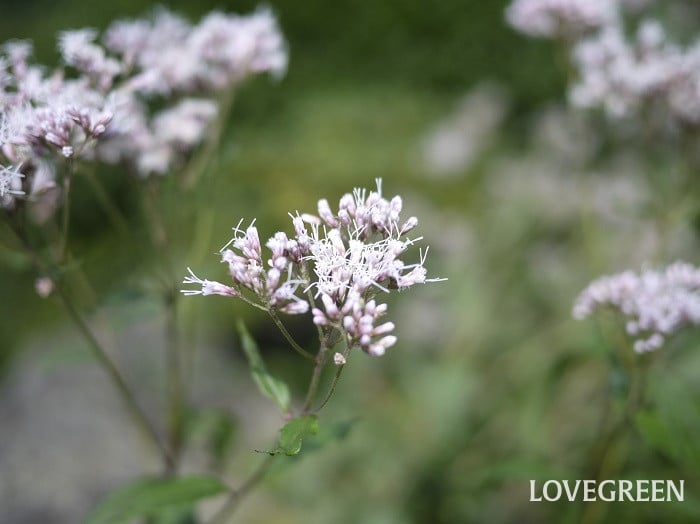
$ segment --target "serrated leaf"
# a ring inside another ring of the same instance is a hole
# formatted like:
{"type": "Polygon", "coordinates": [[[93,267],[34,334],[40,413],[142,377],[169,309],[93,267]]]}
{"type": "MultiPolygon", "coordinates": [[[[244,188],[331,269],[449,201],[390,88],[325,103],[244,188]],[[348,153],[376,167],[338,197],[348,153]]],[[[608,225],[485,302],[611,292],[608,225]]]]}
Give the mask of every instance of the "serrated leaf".
{"type": "Polygon", "coordinates": [[[281,380],[275,377],[268,372],[259,351],[256,343],[245,327],[242,321],[238,321],[238,328],[241,338],[242,348],[249,362],[254,381],[263,395],[273,400],[283,414],[289,412],[290,398],[290,394],[288,386],[281,380]]]}
{"type": "Polygon", "coordinates": [[[278,451],[286,455],[291,456],[298,454],[301,449],[303,439],[310,435],[315,435],[319,430],[318,420],[316,415],[304,415],[291,420],[280,429],[280,434],[278,451]]]}
{"type": "Polygon", "coordinates": [[[137,517],[151,516],[163,511],[186,507],[200,500],[225,492],[227,488],[217,479],[204,476],[192,476],[171,479],[159,478],[148,478],[135,481],[115,491],[102,501],[84,524],[119,524],[128,522],[137,517]]]}

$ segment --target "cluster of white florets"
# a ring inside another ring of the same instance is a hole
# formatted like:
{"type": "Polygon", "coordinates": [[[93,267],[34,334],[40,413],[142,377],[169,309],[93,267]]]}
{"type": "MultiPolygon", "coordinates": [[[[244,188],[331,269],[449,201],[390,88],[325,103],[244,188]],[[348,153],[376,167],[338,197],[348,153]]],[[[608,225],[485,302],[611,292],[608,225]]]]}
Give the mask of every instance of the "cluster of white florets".
{"type": "Polygon", "coordinates": [[[619,0],[514,0],[507,10],[506,17],[513,27],[530,36],[561,38],[571,47],[571,60],[578,77],[570,89],[570,100],[573,105],[585,108],[601,108],[612,118],[643,116],[659,120],[662,127],[697,126],[700,122],[700,41],[696,40],[685,47],[673,42],[659,21],[645,18],[631,30],[625,13],[631,9],[637,11],[636,15],[646,7],[646,3],[636,4],[619,0]]]}
{"type": "Polygon", "coordinates": [[[635,339],[634,348],[639,353],[657,349],[663,345],[668,338],[684,327],[691,325],[700,325],[700,269],[683,262],[677,262],[660,271],[646,269],[638,273],[627,271],[615,275],[602,277],[594,281],[580,294],[575,303],[573,313],[575,318],[582,319],[603,308],[612,308],[618,311],[627,319],[626,330],[635,339]]]}
{"type": "Polygon", "coordinates": [[[417,218],[401,219],[402,201],[399,195],[387,201],[381,194],[381,186],[378,180],[376,191],[357,190],[340,198],[338,211],[334,213],[326,199],[318,202],[318,215],[305,214],[292,216],[295,235],[291,239],[283,232],[276,233],[266,244],[272,255],[264,264],[257,228],[252,224],[244,231],[238,226],[234,229],[236,236],[221,251],[223,262],[228,264],[233,286],[200,279],[191,272],[183,283],[200,285],[200,289],[182,291],[186,294],[219,295],[241,297],[246,292],[258,305],[290,314],[304,314],[311,308],[314,323],[324,329],[335,329],[343,333],[350,345],[359,347],[371,355],[381,355],[396,342],[396,337],[390,334],[394,328],[393,322],[380,322],[388,306],[377,302],[378,294],[408,288],[416,284],[438,280],[426,278],[425,253],[420,251],[417,262],[408,264],[400,258],[421,238],[408,239],[405,235],[417,225],[417,218]],[[302,298],[308,292],[312,298],[302,298]]]}
{"type": "Polygon", "coordinates": [[[340,200],[337,213],[332,212],[326,199],[318,202],[318,217],[308,217],[312,230],[309,260],[313,263],[316,280],[311,284],[323,307],[317,307],[312,310],[314,323],[318,325],[342,327],[351,341],[372,355],[381,355],[396,342],[396,337],[388,334],[395,328],[391,322],[376,325],[387,309],[386,304],[378,304],[374,298],[378,291],[387,292],[391,289],[405,289],[419,283],[426,283],[425,256],[421,251],[418,263],[406,264],[399,258],[420,238],[410,239],[405,235],[418,224],[415,216],[401,221],[402,199],[397,195],[389,201],[381,196],[380,182],[376,191],[355,190],[352,195],[346,194],[340,200]]]}
{"type": "Polygon", "coordinates": [[[3,170],[0,197],[5,208],[13,205],[13,199],[24,193],[35,197],[37,185],[42,192],[55,185],[57,165],[63,159],[81,158],[129,164],[139,175],[165,174],[178,164],[205,137],[210,124],[218,114],[217,93],[229,90],[251,75],[263,72],[278,76],[285,72],[287,63],[286,46],[273,15],[266,8],[244,17],[214,11],[195,25],[162,8],[149,18],[113,22],[100,38],[99,32],[91,28],[66,31],[59,35],[58,46],[64,66],[52,71],[31,62],[32,44],[26,41],[11,41],[0,47],[0,164],[3,170]],[[8,183],[7,173],[19,171],[24,175],[23,188],[17,188],[17,175],[8,183]],[[35,184],[33,179],[40,170],[43,183],[35,184]]]}
{"type": "Polygon", "coordinates": [[[564,37],[577,36],[610,23],[616,15],[616,6],[614,0],[516,0],[506,9],[506,18],[513,27],[530,36],[539,37],[564,37]]]}
{"type": "Polygon", "coordinates": [[[573,104],[583,107],[602,107],[610,116],[621,117],[632,116],[647,108],[655,108],[667,114],[668,120],[686,124],[700,124],[700,41],[684,49],[670,41],[661,24],[652,20],[643,21],[631,39],[625,36],[623,28],[618,24],[607,27],[597,35],[579,43],[574,50],[573,59],[579,74],[579,80],[569,93],[573,104]]]}

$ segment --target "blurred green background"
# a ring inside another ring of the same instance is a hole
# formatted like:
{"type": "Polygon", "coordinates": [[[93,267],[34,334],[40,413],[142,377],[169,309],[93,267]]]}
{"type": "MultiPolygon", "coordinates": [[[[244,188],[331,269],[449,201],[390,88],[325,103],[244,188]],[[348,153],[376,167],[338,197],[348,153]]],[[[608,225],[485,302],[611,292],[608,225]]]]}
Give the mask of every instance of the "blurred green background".
{"type": "MultiPolygon", "coordinates": [[[[189,265],[201,276],[226,281],[225,270],[215,255],[241,217],[255,218],[263,239],[288,226],[288,211],[314,211],[318,198],[336,199],[356,186],[372,188],[380,176],[386,196],[403,195],[407,215],[417,214],[429,250],[429,274],[450,278],[391,298],[390,311],[400,343],[381,360],[355,353],[332,402],[322,414],[321,425],[344,434],[275,469],[269,480],[241,507],[240,522],[429,523],[578,521],[582,507],[573,503],[530,504],[528,479],[583,478],[606,403],[623,395],[628,379],[618,355],[621,328],[616,322],[574,321],[569,313],[575,296],[593,277],[643,264],[697,259],[696,200],[686,198],[688,182],[670,147],[643,154],[631,141],[614,141],[599,119],[568,112],[560,51],[553,44],[524,39],[503,24],[504,1],[444,0],[430,4],[413,0],[270,2],[290,46],[289,74],[280,83],[258,77],[238,92],[219,153],[210,165],[207,183],[186,198],[166,193],[163,205],[177,233],[174,251],[183,275],[189,265]]],[[[310,370],[288,350],[268,319],[231,300],[188,298],[181,313],[190,333],[197,373],[194,404],[230,410],[239,420],[238,440],[226,463],[227,473],[240,480],[259,458],[251,449],[265,449],[280,424],[270,405],[249,399],[255,393],[238,346],[234,320],[243,316],[273,368],[300,396],[310,370]]],[[[697,339],[692,333],[676,339],[652,367],[651,403],[659,412],[643,430],[633,430],[619,452],[619,478],[686,479],[686,502],[682,504],[610,504],[602,518],[608,522],[692,522],[700,518],[700,435],[697,339]]],[[[100,313],[113,318],[118,346],[131,346],[131,361],[149,357],[151,338],[129,334],[162,321],[148,287],[160,254],[146,248],[137,188],[119,168],[104,172],[104,182],[133,227],[128,239],[114,233],[86,184],[76,186],[71,246],[94,283],[100,313]]],[[[6,398],[22,390],[21,378],[38,361],[49,378],[72,366],[89,367],[58,305],[33,293],[34,274],[22,258],[4,248],[0,254],[0,369],[6,398]]],[[[0,40],[32,38],[39,62],[56,64],[55,35],[59,30],[89,26],[104,29],[113,19],[143,16],[155,5],[146,2],[4,1],[0,40]]],[[[256,2],[182,2],[161,3],[195,21],[213,8],[249,13],[256,2]]],[[[12,522],[59,522],[83,508],[62,509],[59,495],[42,500],[41,491],[33,498],[43,521],[19,512],[12,522]]],[[[157,397],[158,372],[136,363],[129,372],[147,399],[157,397]]],[[[307,317],[289,323],[297,336],[312,348],[314,334],[307,317]]],[[[42,399],[29,396],[7,412],[24,420],[16,411],[40,410],[42,399]]],[[[85,427],[79,422],[51,435],[60,440],[85,427]]],[[[94,489],[93,498],[119,483],[110,477],[113,484],[94,489]]]]}

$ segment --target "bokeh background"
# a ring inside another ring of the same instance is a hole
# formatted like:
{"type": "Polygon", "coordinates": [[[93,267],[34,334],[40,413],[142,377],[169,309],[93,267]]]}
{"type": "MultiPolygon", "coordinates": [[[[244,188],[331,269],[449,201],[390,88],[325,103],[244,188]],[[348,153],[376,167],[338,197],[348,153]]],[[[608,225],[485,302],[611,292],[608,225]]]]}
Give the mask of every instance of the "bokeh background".
{"type": "MultiPolygon", "coordinates": [[[[407,212],[421,219],[420,231],[429,247],[429,274],[449,278],[391,298],[390,311],[400,343],[383,359],[354,354],[335,395],[321,416],[322,434],[297,458],[283,461],[241,507],[240,523],[372,523],[541,522],[578,521],[580,504],[529,502],[529,479],[584,478],[606,404],[626,389],[626,377],[616,356],[622,331],[616,322],[573,321],[570,308],[578,292],[599,274],[698,257],[698,201],[688,197],[691,183],[669,145],[647,152],[624,133],[615,133],[599,116],[576,113],[566,107],[566,70],[556,45],[522,38],[504,24],[505,1],[443,0],[429,4],[415,0],[274,1],[270,1],[291,49],[289,72],[280,82],[258,77],[240,89],[207,183],[182,201],[175,194],[164,197],[167,218],[176,226],[175,261],[209,278],[225,280],[225,269],[215,255],[240,219],[257,217],[262,238],[288,226],[288,211],[313,211],[319,197],[335,201],[354,187],[372,187],[381,176],[385,195],[402,194],[407,212]]],[[[10,523],[78,523],[105,493],[157,465],[130,428],[107,384],[57,303],[34,293],[34,273],[24,258],[0,247],[0,511],[0,521],[10,523]]],[[[129,221],[130,235],[116,235],[87,185],[76,183],[71,246],[94,285],[92,319],[149,411],[157,416],[162,406],[163,319],[151,289],[159,254],[146,246],[137,187],[117,168],[102,173],[103,181],[129,221]]],[[[234,418],[213,465],[234,480],[243,479],[261,458],[254,450],[269,447],[281,422],[271,403],[257,396],[239,345],[235,319],[244,318],[273,370],[301,396],[311,370],[292,353],[266,317],[231,299],[194,297],[179,312],[189,338],[192,406],[234,418]]],[[[608,505],[602,519],[609,522],[692,522],[700,518],[700,395],[698,337],[689,333],[675,339],[652,369],[650,401],[660,414],[641,429],[633,429],[619,454],[618,478],[686,479],[686,503],[608,505]]],[[[39,63],[55,64],[57,31],[88,26],[102,29],[115,19],[143,16],[156,6],[148,2],[116,0],[110,2],[3,0],[0,39],[32,38],[39,63]]],[[[245,13],[255,9],[256,1],[214,2],[160,2],[194,21],[215,8],[245,13]]],[[[189,467],[196,470],[212,440],[195,431],[189,467]]],[[[312,348],[314,333],[307,318],[289,323],[296,336],[312,348]]]]}

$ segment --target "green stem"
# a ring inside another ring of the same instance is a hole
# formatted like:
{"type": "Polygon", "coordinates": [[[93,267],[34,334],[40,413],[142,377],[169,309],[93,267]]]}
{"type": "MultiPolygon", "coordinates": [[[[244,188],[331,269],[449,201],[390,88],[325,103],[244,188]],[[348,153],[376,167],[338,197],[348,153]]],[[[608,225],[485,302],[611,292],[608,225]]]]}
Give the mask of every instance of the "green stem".
{"type": "Polygon", "coordinates": [[[222,508],[209,520],[207,524],[224,524],[228,523],[239,506],[243,498],[264,478],[272,464],[276,455],[268,455],[265,459],[245,482],[237,489],[230,493],[229,497],[222,508]]]}
{"type": "MultiPolygon", "coordinates": [[[[337,369],[326,395],[318,407],[313,410],[313,413],[317,413],[324,408],[332,396],[338,383],[341,376],[343,370],[346,364],[344,363],[337,366],[337,369]]],[[[347,338],[343,336],[345,343],[345,349],[342,355],[345,363],[347,360],[351,347],[347,342],[347,338]]]]}
{"type": "MultiPolygon", "coordinates": [[[[632,364],[632,380],[622,413],[618,421],[606,432],[602,436],[599,442],[594,448],[592,467],[586,478],[591,478],[599,481],[606,478],[613,478],[624,459],[624,455],[615,457],[615,452],[621,445],[623,439],[634,425],[634,418],[645,402],[649,364],[646,355],[633,355],[636,357],[632,364]]],[[[600,522],[604,519],[607,508],[606,504],[586,503],[581,520],[585,524],[600,522]]]]}
{"type": "Polygon", "coordinates": [[[62,305],[81,334],[86,340],[91,351],[110,379],[113,385],[126,407],[134,423],[152,442],[162,457],[164,464],[169,465],[172,460],[167,450],[162,444],[156,430],[138,404],[135,398],[117,367],[90,329],[81,316],[56,276],[57,272],[51,264],[43,261],[37,252],[12,220],[7,220],[11,230],[15,235],[23,248],[32,260],[38,272],[51,276],[54,283],[56,293],[62,305]]]}
{"type": "Polygon", "coordinates": [[[157,194],[157,189],[153,186],[154,182],[147,180],[144,184],[143,198],[144,212],[147,221],[150,227],[149,230],[153,246],[158,250],[162,249],[167,251],[169,241],[167,231],[160,211],[157,194]]]}
{"type": "Polygon", "coordinates": [[[183,382],[180,340],[177,320],[178,314],[178,302],[179,294],[175,288],[165,298],[166,318],[166,365],[168,428],[169,444],[173,460],[167,472],[172,474],[176,473],[182,453],[183,435],[184,428],[183,411],[185,395],[183,382]]]}
{"type": "Polygon", "coordinates": [[[345,366],[344,364],[337,366],[337,370],[327,393],[320,405],[311,412],[318,413],[327,404],[334,392],[343,370],[345,366]]]}
{"type": "Polygon", "coordinates": [[[312,376],[302,409],[302,414],[308,414],[319,386],[321,375],[326,363],[329,349],[328,346],[328,335],[327,337],[322,338],[319,351],[316,357],[316,362],[312,376]]]}
{"type": "Polygon", "coordinates": [[[208,139],[204,146],[200,148],[194,159],[190,163],[187,170],[183,175],[182,179],[182,186],[186,189],[191,189],[206,171],[216,152],[219,148],[224,128],[233,104],[235,90],[232,88],[222,94],[220,98],[218,110],[219,114],[209,134],[208,139]]]}
{"type": "Polygon", "coordinates": [[[62,221],[59,258],[61,262],[65,261],[66,250],[68,241],[70,220],[70,198],[74,164],[73,163],[72,159],[68,159],[66,172],[63,181],[63,204],[62,221]]]}
{"type": "Polygon", "coordinates": [[[87,178],[99,203],[118,234],[122,236],[127,236],[129,228],[127,220],[113,201],[104,187],[92,170],[88,170],[86,173],[87,178]]]}
{"type": "Polygon", "coordinates": [[[303,357],[311,361],[316,361],[315,357],[310,353],[303,349],[293,338],[277,315],[276,311],[271,308],[267,310],[270,316],[287,341],[288,341],[292,348],[303,357]]]}
{"type": "MultiPolygon", "coordinates": [[[[23,241],[24,246],[31,255],[38,269],[48,274],[52,274],[56,292],[62,304],[80,331],[87,340],[92,351],[111,379],[116,389],[123,400],[136,424],[149,438],[153,440],[162,456],[166,469],[170,469],[173,463],[172,456],[165,449],[161,443],[156,431],[147,418],[145,414],[138,406],[125,381],[103,347],[98,342],[80,316],[72,301],[64,291],[56,271],[52,271],[50,264],[45,264],[34,251],[27,241],[23,241]]],[[[69,234],[70,198],[72,180],[76,173],[74,163],[68,159],[66,175],[64,181],[64,204],[61,237],[60,260],[70,259],[70,251],[67,246],[67,242],[69,234]]],[[[104,189],[91,172],[87,172],[88,180],[92,183],[95,193],[116,227],[126,233],[127,228],[125,219],[121,216],[116,208],[110,201],[104,189]]],[[[91,301],[95,303],[94,291],[86,277],[82,271],[78,270],[73,272],[81,279],[79,283],[90,293],[91,301]]],[[[19,229],[12,229],[22,242],[24,237],[19,233],[19,229]]]]}
{"type": "Polygon", "coordinates": [[[167,468],[171,467],[173,461],[171,455],[162,444],[155,429],[136,401],[125,380],[114,363],[105,351],[60,286],[56,285],[57,294],[62,304],[81,333],[85,337],[92,352],[109,377],[122,399],[135,423],[141,428],[142,432],[150,438],[160,453],[167,468]]]}
{"type": "Polygon", "coordinates": [[[165,345],[166,397],[168,446],[173,459],[166,469],[166,474],[176,474],[182,454],[184,426],[184,406],[186,401],[180,331],[178,321],[178,303],[180,294],[175,283],[177,279],[173,263],[173,248],[167,223],[162,211],[157,188],[152,181],[145,181],[144,209],[146,218],[150,225],[152,245],[158,259],[163,261],[165,274],[163,295],[166,319],[165,328],[165,345]]]}

